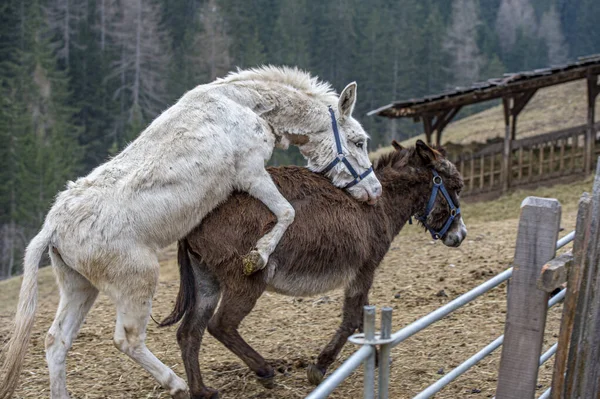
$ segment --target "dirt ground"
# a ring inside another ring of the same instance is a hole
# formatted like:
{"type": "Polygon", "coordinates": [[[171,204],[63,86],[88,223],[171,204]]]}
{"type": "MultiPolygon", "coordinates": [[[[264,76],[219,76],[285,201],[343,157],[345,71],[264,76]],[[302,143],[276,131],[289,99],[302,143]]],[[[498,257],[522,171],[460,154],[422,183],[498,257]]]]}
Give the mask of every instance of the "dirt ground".
{"type": "MultiPolygon", "coordinates": [[[[469,232],[461,248],[452,249],[430,239],[429,235],[416,226],[407,226],[394,242],[390,251],[378,271],[369,301],[379,308],[387,305],[394,306],[393,331],[397,330],[506,269],[513,258],[520,201],[530,193],[518,192],[492,202],[463,205],[463,213],[469,232]]],[[[209,335],[205,336],[201,359],[205,380],[209,385],[220,390],[222,398],[302,398],[314,388],[306,381],[306,365],[313,361],[334,332],[341,317],[342,292],[334,291],[320,297],[299,299],[266,293],[242,325],[241,332],[248,342],[277,367],[275,389],[267,390],[257,383],[244,364],[209,335]]],[[[409,398],[503,333],[506,303],[506,287],[502,285],[393,349],[392,355],[390,398],[409,398]]],[[[112,338],[115,316],[114,308],[105,296],[100,296],[68,355],[67,376],[68,388],[75,398],[164,398],[169,397],[146,372],[113,347],[112,338]]],[[[40,271],[40,290],[38,315],[16,398],[48,398],[48,376],[44,355],[44,337],[52,321],[59,296],[49,267],[40,271]]],[[[500,349],[438,394],[435,398],[488,398],[494,396],[500,349]]],[[[159,289],[154,299],[153,316],[158,320],[170,312],[178,286],[178,276],[173,247],[164,251],[159,289]]],[[[175,328],[160,329],[151,321],[148,330],[147,346],[180,376],[185,376],[175,336],[175,328]]],[[[533,194],[558,198],[563,205],[561,236],[574,228],[577,199],[582,191],[592,188],[588,180],[570,185],[538,190],[533,194]]],[[[9,339],[20,279],[0,282],[0,342],[9,339]]],[[[362,398],[362,371],[358,370],[332,394],[331,398],[362,398]]],[[[549,313],[544,351],[556,341],[561,307],[557,306],[549,313]]],[[[553,360],[541,367],[538,390],[547,390],[553,360]]],[[[357,348],[348,343],[332,369],[336,367],[357,348]]]]}

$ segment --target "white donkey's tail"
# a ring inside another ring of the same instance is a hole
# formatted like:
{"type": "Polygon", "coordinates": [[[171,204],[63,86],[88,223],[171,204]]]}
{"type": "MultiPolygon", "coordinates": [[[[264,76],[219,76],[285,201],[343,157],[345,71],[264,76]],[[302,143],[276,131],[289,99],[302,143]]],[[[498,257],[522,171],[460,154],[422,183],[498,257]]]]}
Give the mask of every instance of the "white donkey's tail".
{"type": "Polygon", "coordinates": [[[1,378],[0,385],[0,399],[9,399],[16,388],[18,381],[23,361],[27,348],[34,322],[37,304],[37,278],[39,263],[49,243],[53,231],[45,225],[41,232],[34,237],[25,251],[23,280],[20,291],[18,306],[15,318],[12,337],[8,344],[0,374],[1,378]]]}

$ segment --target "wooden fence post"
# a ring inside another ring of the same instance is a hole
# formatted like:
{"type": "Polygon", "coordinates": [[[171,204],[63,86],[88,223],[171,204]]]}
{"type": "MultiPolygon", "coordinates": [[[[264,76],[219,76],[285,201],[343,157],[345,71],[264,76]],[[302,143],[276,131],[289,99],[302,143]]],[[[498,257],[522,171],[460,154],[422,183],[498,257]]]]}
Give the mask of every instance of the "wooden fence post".
{"type": "Polygon", "coordinates": [[[561,206],[557,200],[534,197],[528,197],[522,202],[514,261],[514,272],[509,284],[507,303],[507,314],[496,396],[497,399],[533,399],[536,387],[539,363],[541,353],[547,310],[548,293],[540,290],[536,287],[543,265],[555,256],[557,238],[560,226],[561,206]]]}
{"type": "Polygon", "coordinates": [[[573,330],[571,336],[569,356],[567,366],[564,398],[569,399],[596,397],[600,394],[600,303],[600,210],[600,164],[598,162],[591,203],[591,214],[589,218],[589,227],[585,232],[585,240],[587,244],[583,256],[581,267],[582,280],[577,300],[573,330]]]}
{"type": "Polygon", "coordinates": [[[578,211],[577,215],[575,236],[573,246],[573,262],[571,266],[567,271],[567,289],[563,308],[559,335],[558,340],[558,347],[553,372],[551,395],[551,399],[560,399],[565,397],[564,394],[566,388],[565,379],[565,372],[567,368],[567,359],[569,352],[569,344],[574,330],[574,322],[577,304],[581,290],[583,268],[582,266],[589,243],[589,233],[591,210],[591,197],[588,193],[584,193],[580,198],[578,211]]]}

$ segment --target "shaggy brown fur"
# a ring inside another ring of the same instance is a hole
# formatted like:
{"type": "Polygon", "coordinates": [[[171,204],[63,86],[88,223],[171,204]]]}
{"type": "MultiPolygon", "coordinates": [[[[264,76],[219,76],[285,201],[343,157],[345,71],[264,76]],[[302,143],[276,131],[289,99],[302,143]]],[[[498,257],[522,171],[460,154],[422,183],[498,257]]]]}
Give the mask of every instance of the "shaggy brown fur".
{"type": "MultiPolygon", "coordinates": [[[[377,267],[388,250],[392,241],[412,215],[423,213],[432,188],[432,167],[439,173],[458,207],[458,193],[464,184],[455,167],[438,152],[419,142],[416,148],[404,149],[395,143],[396,151],[379,159],[374,170],[383,187],[383,196],[375,206],[358,203],[342,190],[335,189],[327,179],[303,168],[288,166],[269,170],[280,191],[296,210],[296,221],[289,227],[265,269],[249,277],[240,274],[240,255],[248,252],[259,237],[275,223],[275,218],[262,203],[243,193],[236,194],[205,218],[201,224],[179,243],[179,259],[181,274],[181,285],[174,311],[162,324],[171,325],[184,318],[177,335],[185,365],[192,398],[217,398],[217,392],[203,385],[198,358],[204,328],[237,355],[254,371],[265,386],[272,384],[273,371],[270,365],[242,339],[237,330],[242,319],[251,311],[259,297],[267,289],[292,296],[314,295],[342,286],[346,289],[342,323],[335,335],[319,356],[316,365],[309,366],[309,381],[318,383],[351,334],[361,327],[363,305],[368,304],[368,293],[377,267]],[[220,297],[221,301],[217,311],[213,314],[220,297]]],[[[440,228],[450,213],[445,200],[439,196],[428,221],[434,228],[440,228]]]]}

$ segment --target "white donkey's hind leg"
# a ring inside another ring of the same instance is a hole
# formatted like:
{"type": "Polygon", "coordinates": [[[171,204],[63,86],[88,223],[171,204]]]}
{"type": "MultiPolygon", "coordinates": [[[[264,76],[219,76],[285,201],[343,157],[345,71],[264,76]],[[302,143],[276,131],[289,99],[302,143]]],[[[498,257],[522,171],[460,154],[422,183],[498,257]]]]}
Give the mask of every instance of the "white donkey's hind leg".
{"type": "Polygon", "coordinates": [[[151,311],[152,297],[156,283],[156,278],[149,275],[153,274],[157,277],[157,273],[140,273],[128,276],[132,284],[122,284],[120,292],[111,292],[115,297],[117,312],[117,319],[114,337],[114,343],[117,348],[138,363],[156,379],[163,388],[167,390],[172,397],[179,399],[189,398],[188,385],[168,367],[161,362],[145,345],[146,329],[151,311]]]}
{"type": "Polygon", "coordinates": [[[268,261],[269,256],[273,253],[277,245],[287,229],[295,219],[295,212],[292,206],[279,191],[268,172],[263,168],[260,170],[255,170],[250,178],[248,192],[252,196],[263,202],[276,217],[277,222],[272,230],[259,239],[254,250],[244,257],[243,262],[245,274],[249,275],[265,267],[268,261]]]}
{"type": "Polygon", "coordinates": [[[50,394],[53,399],[59,398],[61,399],[69,397],[66,387],[66,355],[78,333],[81,326],[86,316],[97,297],[98,291],[87,279],[66,265],[58,254],[50,250],[50,255],[60,292],[60,300],[55,319],[47,335],[45,344],[46,350],[46,359],[48,364],[51,390],[50,394]]]}

